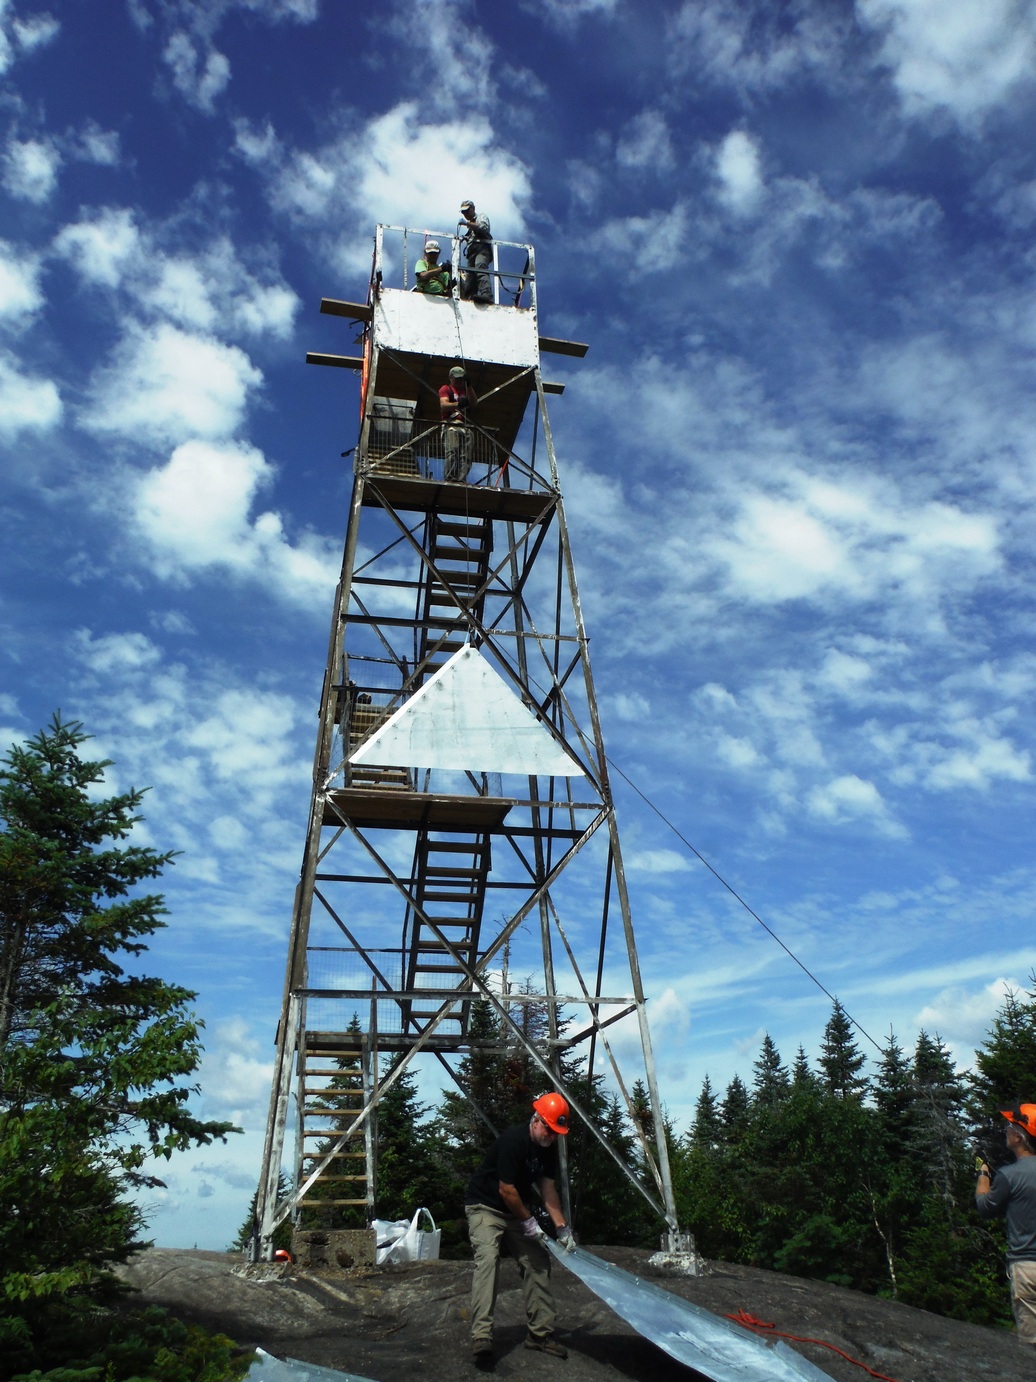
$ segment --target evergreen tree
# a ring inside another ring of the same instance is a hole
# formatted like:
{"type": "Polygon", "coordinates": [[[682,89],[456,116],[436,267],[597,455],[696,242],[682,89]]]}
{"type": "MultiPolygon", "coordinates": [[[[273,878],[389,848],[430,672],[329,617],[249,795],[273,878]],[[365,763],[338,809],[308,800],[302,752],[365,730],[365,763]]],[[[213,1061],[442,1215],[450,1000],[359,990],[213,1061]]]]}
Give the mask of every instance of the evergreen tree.
{"type": "Polygon", "coordinates": [[[801,1044],[798,1049],[792,1070],[791,1079],[792,1088],[797,1091],[814,1090],[819,1089],[819,1081],[809,1064],[804,1048],[801,1044]]]}
{"type": "Polygon", "coordinates": [[[73,1310],[107,1289],[107,1266],[123,1261],[140,1244],[141,1214],[123,1197],[133,1187],[160,1186],[149,1164],[178,1150],[226,1136],[230,1124],[198,1121],[187,1107],[200,1054],[199,1024],[187,1007],[194,994],[123,966],[145,953],[148,938],[164,924],[162,897],[138,889],[162,873],[172,856],[126,841],[138,820],[143,791],[104,797],[97,790],[110,763],[79,756],[87,737],[80,724],[54,717],[48,729],[7,753],[0,771],[0,1139],[0,1262],[0,1299],[5,1298],[0,1346],[27,1348],[50,1329],[56,1310],[73,1310]]]}
{"type": "Polygon", "coordinates": [[[757,1108],[771,1108],[782,1102],[789,1093],[791,1081],[787,1070],[782,1063],[778,1049],[769,1035],[765,1033],[759,1055],[753,1067],[754,1073],[752,1103],[757,1108]]]}
{"type": "Polygon", "coordinates": [[[438,1149],[438,1140],[434,1130],[424,1118],[430,1109],[418,1101],[415,1072],[408,1067],[383,1094],[378,1105],[377,1142],[376,1212],[378,1217],[393,1219],[409,1217],[420,1207],[427,1207],[438,1222],[456,1207],[452,1203],[448,1169],[438,1149]]]}
{"type": "Polygon", "coordinates": [[[725,1141],[732,1146],[741,1142],[747,1133],[749,1126],[749,1114],[750,1102],[747,1089],[739,1075],[735,1074],[728,1086],[720,1110],[720,1115],[725,1141]]]}
{"type": "Polygon", "coordinates": [[[689,1138],[691,1145],[711,1153],[719,1148],[723,1135],[723,1126],[718,1103],[709,1078],[706,1073],[701,1092],[695,1106],[695,1114],[689,1138]]]}
{"type": "Polygon", "coordinates": [[[976,1053],[975,1071],[969,1081],[967,1112],[970,1132],[984,1158],[994,1166],[1004,1165],[1009,1159],[1004,1142],[1004,1120],[1000,1117],[999,1110],[1036,1099],[1036,973],[1031,978],[1032,987],[1026,994],[1008,991],[983,1043],[976,1053]]]}
{"type": "Polygon", "coordinates": [[[825,1028],[819,1062],[823,1075],[824,1087],[830,1094],[844,1098],[856,1094],[862,1095],[866,1091],[868,1080],[860,1073],[866,1062],[853,1036],[853,1025],[840,1002],[835,999],[832,1014],[825,1028]]]}

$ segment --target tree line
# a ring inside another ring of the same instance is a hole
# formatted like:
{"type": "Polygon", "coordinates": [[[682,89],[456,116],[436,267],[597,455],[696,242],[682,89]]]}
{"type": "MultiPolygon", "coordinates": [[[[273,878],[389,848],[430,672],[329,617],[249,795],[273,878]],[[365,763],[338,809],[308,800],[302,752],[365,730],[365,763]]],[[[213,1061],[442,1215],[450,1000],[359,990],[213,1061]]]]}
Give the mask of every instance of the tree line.
{"type": "MultiPolygon", "coordinates": [[[[560,1075],[628,1163],[643,1174],[639,1132],[651,1143],[661,1132],[667,1139],[680,1226],[693,1232],[702,1255],[839,1284],[974,1323],[1009,1323],[1002,1226],[978,1220],[973,1208],[976,1156],[996,1166],[1008,1161],[998,1110],[1032,1094],[1036,1076],[1036,986],[1031,992],[1007,993],[969,1072],[957,1069],[943,1041],[923,1030],[909,1053],[891,1036],[870,1070],[845,1009],[835,1000],[814,1064],[801,1046],[789,1066],[767,1034],[747,1080],[736,1074],[722,1093],[705,1077],[690,1126],[680,1132],[666,1116],[661,1131],[653,1126],[644,1086],[632,1089],[633,1117],[575,1057],[568,1055],[560,1075]]],[[[474,1043],[501,1042],[497,1050],[476,1046],[459,1064],[460,1081],[472,1097],[448,1089],[435,1107],[421,1103],[414,1074],[406,1069],[381,1099],[378,1124],[377,1215],[399,1218],[426,1204],[443,1228],[443,1255],[466,1254],[462,1201],[466,1183],[492,1133],[475,1109],[478,1104],[497,1130],[525,1118],[544,1078],[526,1052],[503,1035],[489,1003],[474,1003],[471,1034],[474,1043]]],[[[577,1124],[567,1140],[574,1226],[583,1242],[657,1247],[661,1223],[598,1142],[577,1124]]],[[[305,1210],[306,1227],[362,1226],[362,1210],[305,1210]]],[[[545,1050],[546,1009],[526,1000],[521,1006],[529,1037],[545,1050]]],[[[251,1220],[242,1226],[240,1246],[246,1241],[251,1220]]]]}

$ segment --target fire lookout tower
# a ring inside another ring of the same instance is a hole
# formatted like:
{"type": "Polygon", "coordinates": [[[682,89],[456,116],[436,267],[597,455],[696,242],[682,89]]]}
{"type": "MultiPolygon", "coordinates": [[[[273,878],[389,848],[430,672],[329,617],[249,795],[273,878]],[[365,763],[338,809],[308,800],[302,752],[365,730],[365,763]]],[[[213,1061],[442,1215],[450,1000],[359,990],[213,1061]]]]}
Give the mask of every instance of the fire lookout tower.
{"type": "MultiPolygon", "coordinates": [[[[667,1226],[671,1249],[681,1247],[667,1153],[630,1095],[636,1081],[647,1091],[654,1125],[661,1128],[660,1103],[620,845],[546,400],[564,388],[541,379],[541,352],[582,357],[587,347],[539,335],[533,247],[494,241],[489,302],[412,290],[408,265],[423,254],[425,232],[378,225],[367,303],[324,300],[320,310],[360,324],[363,356],[309,355],[310,362],[355,369],[361,373],[361,416],[351,505],[320,706],[309,821],[293,913],[257,1216],[255,1253],[269,1258],[277,1225],[304,1223],[307,1207],[347,1206],[374,1215],[378,1101],[405,1068],[429,1063],[470,1098],[458,1067],[487,1037],[472,1030],[478,1000],[492,1013],[495,1046],[521,1050],[622,1168],[667,1226]],[[619,1095],[639,1137],[641,1166],[628,1166],[560,1075],[562,1057],[571,1053],[619,1095]],[[452,370],[463,370],[476,403],[451,427],[440,398],[452,370]],[[546,1034],[531,1040],[522,1005],[546,1012],[546,1034]],[[290,1168],[288,1195],[279,1188],[284,1160],[290,1168]],[[508,973],[532,981],[512,987],[508,973]]],[[[438,237],[459,263],[461,243],[448,233],[438,237]]]]}

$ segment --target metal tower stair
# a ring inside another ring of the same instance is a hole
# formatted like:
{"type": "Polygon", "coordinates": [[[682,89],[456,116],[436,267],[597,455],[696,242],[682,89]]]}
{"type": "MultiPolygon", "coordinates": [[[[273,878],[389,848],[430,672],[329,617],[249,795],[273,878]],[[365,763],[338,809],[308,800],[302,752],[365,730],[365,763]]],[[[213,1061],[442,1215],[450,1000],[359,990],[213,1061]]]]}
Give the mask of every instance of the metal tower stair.
{"type": "MultiPolygon", "coordinates": [[[[456,952],[455,956],[414,910],[408,908],[405,987],[414,996],[403,1004],[404,1023],[417,1032],[423,1031],[444,1001],[444,992],[464,987],[468,979],[459,959],[470,968],[476,968],[487,879],[491,866],[491,842],[488,834],[476,833],[444,839],[418,838],[414,863],[414,891],[416,904],[435,925],[456,952]]],[[[462,1001],[440,1022],[437,1030],[444,1035],[462,1035],[467,1029],[470,1004],[462,1001]]]]}
{"type": "Polygon", "coordinates": [[[302,1210],[315,1211],[362,1207],[368,1217],[373,1213],[374,1191],[372,1168],[374,1140],[370,1123],[360,1126],[340,1148],[329,1150],[367,1103],[371,1095],[372,1063],[365,1034],[308,1032],[299,1053],[299,1185],[330,1152],[332,1159],[308,1194],[297,1202],[302,1210]],[[331,1187],[330,1193],[316,1193],[319,1187],[331,1187]]]}
{"type": "Polygon", "coordinates": [[[485,599],[483,588],[487,578],[492,547],[492,523],[487,517],[433,513],[427,519],[427,552],[430,565],[426,570],[427,578],[421,594],[420,625],[415,688],[435,672],[466,643],[466,611],[481,620],[485,599]],[[433,566],[443,579],[438,579],[432,570],[433,566]]]}

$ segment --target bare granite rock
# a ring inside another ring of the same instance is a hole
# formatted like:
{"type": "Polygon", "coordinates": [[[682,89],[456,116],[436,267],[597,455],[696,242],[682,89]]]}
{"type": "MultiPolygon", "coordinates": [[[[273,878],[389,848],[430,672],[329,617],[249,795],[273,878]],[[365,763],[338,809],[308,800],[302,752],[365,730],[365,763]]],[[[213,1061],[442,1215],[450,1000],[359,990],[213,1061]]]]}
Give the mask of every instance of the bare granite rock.
{"type": "MultiPolygon", "coordinates": [[[[442,1260],[359,1272],[327,1281],[289,1266],[246,1268],[238,1257],[203,1251],[152,1249],[137,1256],[122,1273],[148,1303],[161,1304],[183,1318],[230,1335],[239,1344],[357,1374],[377,1382],[408,1382],[477,1377],[470,1359],[467,1321],[471,1263],[442,1260]]],[[[701,1278],[676,1278],[658,1274],[648,1265],[648,1251],[606,1247],[591,1249],[610,1262],[721,1316],[745,1312],[787,1334],[822,1340],[896,1382],[1036,1382],[1036,1350],[1018,1343],[1011,1331],[969,1325],[830,1285],[724,1263],[710,1263],[701,1278]]],[[[517,1271],[502,1263],[495,1333],[497,1361],[493,1376],[503,1379],[564,1378],[572,1382],[691,1382],[699,1376],[635,1333],[571,1274],[555,1266],[554,1287],[559,1309],[558,1337],[570,1349],[567,1361],[524,1350],[525,1323],[517,1271]]],[[[822,1345],[788,1341],[836,1382],[866,1382],[867,1371],[822,1345]]]]}

